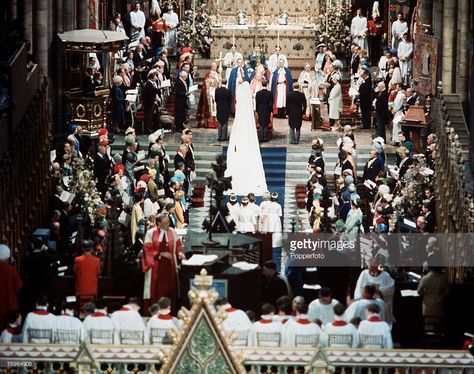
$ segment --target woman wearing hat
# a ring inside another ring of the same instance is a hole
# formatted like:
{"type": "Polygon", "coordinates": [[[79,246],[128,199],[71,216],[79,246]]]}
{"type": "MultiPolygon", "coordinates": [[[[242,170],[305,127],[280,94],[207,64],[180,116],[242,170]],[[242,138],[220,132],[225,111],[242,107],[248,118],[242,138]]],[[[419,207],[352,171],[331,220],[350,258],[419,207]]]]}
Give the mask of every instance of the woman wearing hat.
{"type": "Polygon", "coordinates": [[[121,86],[123,85],[123,79],[120,75],[116,75],[113,79],[113,85],[110,93],[110,97],[112,102],[112,110],[115,127],[116,131],[117,130],[124,125],[125,121],[125,100],[124,91],[121,86]]]}
{"type": "Polygon", "coordinates": [[[363,222],[363,214],[360,208],[360,200],[353,197],[351,201],[351,209],[348,214],[345,222],[346,226],[345,232],[350,236],[354,237],[360,233],[364,233],[363,222]]]}
{"type": "Polygon", "coordinates": [[[184,217],[185,208],[183,205],[182,200],[184,196],[184,192],[181,190],[179,190],[175,192],[175,214],[177,219],[176,226],[177,229],[181,229],[184,227],[185,223],[185,215],[184,217]]]}
{"type": "Polygon", "coordinates": [[[155,203],[158,199],[158,188],[155,180],[156,178],[157,170],[153,168],[149,170],[148,174],[149,178],[147,185],[151,200],[155,203]]]}
{"type": "Polygon", "coordinates": [[[342,109],[342,90],[340,82],[341,78],[340,74],[333,74],[332,79],[333,87],[330,92],[328,101],[329,107],[329,119],[332,126],[332,131],[336,131],[340,129],[340,116],[342,109]]]}

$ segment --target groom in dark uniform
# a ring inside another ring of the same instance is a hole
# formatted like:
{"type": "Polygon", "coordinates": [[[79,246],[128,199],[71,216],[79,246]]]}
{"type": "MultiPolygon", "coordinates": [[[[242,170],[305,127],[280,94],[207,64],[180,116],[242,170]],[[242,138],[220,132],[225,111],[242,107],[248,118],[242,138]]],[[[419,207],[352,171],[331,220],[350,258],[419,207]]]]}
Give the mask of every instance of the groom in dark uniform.
{"type": "Polygon", "coordinates": [[[258,122],[259,126],[260,136],[260,142],[268,142],[268,126],[269,128],[271,114],[273,110],[273,98],[271,92],[267,89],[268,81],[264,80],[262,83],[262,90],[258,91],[255,97],[256,103],[256,109],[258,122]]]}

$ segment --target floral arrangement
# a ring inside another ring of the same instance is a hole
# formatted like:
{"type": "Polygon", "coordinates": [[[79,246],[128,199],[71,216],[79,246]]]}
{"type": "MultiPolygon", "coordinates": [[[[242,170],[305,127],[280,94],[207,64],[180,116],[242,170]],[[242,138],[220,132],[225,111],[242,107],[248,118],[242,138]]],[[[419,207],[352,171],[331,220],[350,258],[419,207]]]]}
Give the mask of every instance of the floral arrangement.
{"type": "Polygon", "coordinates": [[[350,3],[335,6],[328,9],[325,14],[321,12],[315,29],[320,31],[319,38],[319,42],[323,42],[328,44],[332,47],[334,51],[347,51],[351,41],[350,28],[349,26],[351,22],[351,7],[350,3]]]}
{"type": "Polygon", "coordinates": [[[398,222],[398,218],[404,215],[414,218],[419,217],[423,203],[423,193],[425,187],[431,184],[430,176],[425,172],[427,169],[426,161],[424,155],[415,155],[413,164],[405,175],[405,181],[394,200],[392,205],[394,209],[394,217],[398,222]]]}
{"type": "Polygon", "coordinates": [[[212,22],[210,12],[207,4],[201,4],[195,8],[196,13],[194,14],[193,10],[188,10],[186,11],[178,29],[178,43],[180,47],[192,47],[198,50],[204,57],[208,57],[210,52],[210,47],[212,42],[211,31],[212,22]]]}
{"type": "Polygon", "coordinates": [[[71,193],[75,194],[78,201],[81,206],[81,209],[87,213],[92,226],[105,220],[107,212],[106,208],[97,190],[93,173],[87,166],[83,158],[78,157],[74,159],[74,168],[75,173],[69,184],[69,188],[71,193]]]}

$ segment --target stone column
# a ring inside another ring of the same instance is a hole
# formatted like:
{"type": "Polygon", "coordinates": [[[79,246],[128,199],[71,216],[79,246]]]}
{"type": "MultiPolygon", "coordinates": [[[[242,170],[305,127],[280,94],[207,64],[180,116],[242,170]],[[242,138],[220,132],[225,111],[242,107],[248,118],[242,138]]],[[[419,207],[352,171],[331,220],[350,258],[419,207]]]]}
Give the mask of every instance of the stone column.
{"type": "Polygon", "coordinates": [[[458,24],[457,41],[457,54],[458,68],[456,76],[456,92],[460,94],[461,101],[466,102],[468,99],[469,75],[469,47],[470,42],[469,37],[469,21],[471,9],[470,8],[471,0],[458,0],[458,19],[457,26],[458,24]]]}
{"type": "Polygon", "coordinates": [[[432,12],[434,4],[434,0],[421,0],[418,13],[421,20],[421,28],[424,32],[425,28],[424,26],[423,28],[424,23],[426,25],[430,25],[432,31],[433,25],[433,12],[432,12]]]}
{"type": "Polygon", "coordinates": [[[33,52],[36,60],[40,66],[40,75],[48,76],[48,0],[34,0],[35,5],[34,20],[34,39],[33,52]]]}
{"type": "Polygon", "coordinates": [[[11,20],[14,20],[18,18],[17,1],[18,0],[10,0],[10,12],[11,20]]]}
{"type": "Polygon", "coordinates": [[[457,0],[444,0],[443,5],[443,18],[442,41],[442,46],[441,50],[442,54],[442,71],[443,93],[448,94],[454,92],[454,84],[453,75],[455,72],[454,60],[456,55],[455,33],[456,29],[455,27],[457,15],[456,11],[457,5],[457,0]]]}
{"type": "Polygon", "coordinates": [[[63,0],[55,0],[55,26],[54,31],[55,33],[64,31],[64,7],[63,0]]]}
{"type": "Polygon", "coordinates": [[[24,21],[25,39],[30,42],[30,47],[29,51],[30,53],[33,49],[33,1],[25,1],[24,4],[24,21]]]}
{"type": "Polygon", "coordinates": [[[80,29],[85,29],[89,28],[89,1],[87,0],[78,0],[77,3],[77,28],[80,29]]]}
{"type": "Polygon", "coordinates": [[[63,31],[68,31],[72,30],[76,28],[75,18],[76,12],[76,0],[64,0],[64,6],[63,10],[64,14],[63,16],[64,20],[64,26],[63,31]]]}
{"type": "Polygon", "coordinates": [[[442,37],[443,23],[443,0],[432,0],[433,2],[432,13],[432,27],[433,35],[440,38],[442,37]]]}
{"type": "MultiPolygon", "coordinates": [[[[63,51],[61,45],[61,43],[56,36],[53,40],[53,44],[55,47],[53,50],[54,55],[51,55],[52,60],[54,59],[57,68],[55,72],[56,77],[54,86],[55,86],[56,97],[55,100],[56,106],[56,110],[51,113],[55,113],[55,122],[56,126],[55,133],[60,133],[62,128],[63,114],[63,101],[62,82],[63,66],[64,62],[63,57],[63,51]]],[[[56,32],[60,32],[64,30],[64,5],[63,0],[56,0],[56,32]]],[[[69,0],[65,0],[66,4],[69,0]]]]}

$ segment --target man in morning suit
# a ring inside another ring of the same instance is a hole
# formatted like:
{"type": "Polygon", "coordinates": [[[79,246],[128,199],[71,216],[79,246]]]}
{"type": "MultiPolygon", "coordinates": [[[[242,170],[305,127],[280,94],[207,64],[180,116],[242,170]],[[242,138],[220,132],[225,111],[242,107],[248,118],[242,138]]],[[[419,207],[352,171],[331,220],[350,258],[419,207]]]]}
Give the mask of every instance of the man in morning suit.
{"type": "Polygon", "coordinates": [[[255,98],[256,102],[256,110],[257,114],[260,133],[260,142],[268,142],[268,129],[270,122],[271,113],[273,112],[273,97],[271,93],[267,88],[269,82],[265,80],[262,83],[262,90],[258,91],[255,98]]]}

